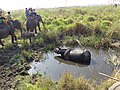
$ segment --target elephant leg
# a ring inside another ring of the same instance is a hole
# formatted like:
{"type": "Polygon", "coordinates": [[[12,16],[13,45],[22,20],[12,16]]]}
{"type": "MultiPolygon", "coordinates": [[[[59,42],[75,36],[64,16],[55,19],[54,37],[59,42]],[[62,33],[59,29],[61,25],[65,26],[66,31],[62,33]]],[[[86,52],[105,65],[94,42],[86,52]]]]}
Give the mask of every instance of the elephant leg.
{"type": "Polygon", "coordinates": [[[35,34],[37,34],[37,30],[35,26],[35,34]]]}
{"type": "Polygon", "coordinates": [[[15,41],[17,41],[17,36],[15,34],[15,41]]]}
{"type": "Polygon", "coordinates": [[[13,44],[14,42],[15,35],[14,31],[15,33],[15,28],[11,28],[13,29],[9,31],[11,32],[9,32],[11,36],[11,40],[13,44]]]}
{"type": "Polygon", "coordinates": [[[31,38],[31,36],[29,39],[30,45],[32,41],[31,38]]]}
{"type": "Polygon", "coordinates": [[[11,40],[13,44],[14,42],[14,37],[16,36],[12,35],[11,36],[11,40]]]}
{"type": "Polygon", "coordinates": [[[28,32],[29,32],[29,28],[26,28],[28,32]]]}
{"type": "Polygon", "coordinates": [[[3,47],[4,45],[1,40],[0,38],[0,43],[3,47]]]}
{"type": "Polygon", "coordinates": [[[40,24],[38,22],[38,27],[40,33],[41,31],[40,24]]]}

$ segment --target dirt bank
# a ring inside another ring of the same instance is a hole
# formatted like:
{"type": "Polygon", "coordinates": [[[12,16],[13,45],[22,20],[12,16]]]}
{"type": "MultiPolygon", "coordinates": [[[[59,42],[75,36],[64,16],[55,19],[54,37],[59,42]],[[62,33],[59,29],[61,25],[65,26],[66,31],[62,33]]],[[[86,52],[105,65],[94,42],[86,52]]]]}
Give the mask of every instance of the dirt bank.
{"type": "MultiPolygon", "coordinates": [[[[30,61],[27,57],[23,59],[28,59],[26,60],[22,63],[19,64],[15,63],[10,63],[11,57],[12,59],[14,55],[15,56],[17,53],[21,53],[23,49],[22,49],[17,46],[11,46],[13,47],[3,49],[2,47],[0,50],[0,90],[10,90],[14,89],[15,85],[13,83],[14,79],[15,81],[16,76],[20,75],[24,76],[26,75],[30,75],[27,73],[27,69],[28,70],[30,69],[29,62],[35,60],[39,59],[38,58],[38,56],[36,55],[31,59],[30,57],[30,61]]],[[[38,48],[37,50],[35,50],[37,53],[38,48]]]]}

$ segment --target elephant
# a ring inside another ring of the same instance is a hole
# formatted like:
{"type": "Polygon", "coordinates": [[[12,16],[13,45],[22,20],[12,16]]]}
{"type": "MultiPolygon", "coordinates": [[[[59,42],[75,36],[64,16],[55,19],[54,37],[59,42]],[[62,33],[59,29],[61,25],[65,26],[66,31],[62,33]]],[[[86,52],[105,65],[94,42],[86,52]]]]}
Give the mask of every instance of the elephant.
{"type": "Polygon", "coordinates": [[[13,23],[15,28],[18,29],[20,29],[21,33],[21,37],[25,40],[25,39],[29,39],[29,40],[31,44],[32,37],[35,37],[35,34],[32,32],[28,32],[21,30],[23,29],[22,26],[21,22],[18,20],[13,21],[11,22],[13,23]]]}
{"type": "Polygon", "coordinates": [[[32,37],[35,37],[35,34],[32,32],[22,32],[21,36],[25,41],[25,39],[29,39],[30,45],[32,41],[32,37]]]}
{"type": "Polygon", "coordinates": [[[10,35],[11,35],[11,40],[13,44],[14,42],[14,38],[17,42],[17,38],[15,34],[15,29],[20,29],[21,30],[21,34],[22,32],[21,23],[17,20],[12,20],[14,21],[9,21],[6,23],[2,23],[0,29],[0,43],[3,47],[4,45],[1,40],[2,39],[10,35]]]}
{"type": "Polygon", "coordinates": [[[90,51],[89,51],[85,49],[86,50],[82,50],[78,49],[80,50],[70,48],[66,49],[59,48],[55,48],[54,51],[55,53],[60,54],[61,54],[61,56],[63,59],[72,61],[76,63],[79,63],[89,65],[91,60],[91,55],[90,51]]]}
{"type": "Polygon", "coordinates": [[[36,34],[37,34],[37,30],[36,27],[38,27],[40,33],[41,29],[40,28],[40,23],[41,21],[44,27],[44,23],[40,15],[29,15],[27,20],[26,23],[26,28],[28,32],[30,29],[30,32],[34,32],[34,29],[36,34]]]}

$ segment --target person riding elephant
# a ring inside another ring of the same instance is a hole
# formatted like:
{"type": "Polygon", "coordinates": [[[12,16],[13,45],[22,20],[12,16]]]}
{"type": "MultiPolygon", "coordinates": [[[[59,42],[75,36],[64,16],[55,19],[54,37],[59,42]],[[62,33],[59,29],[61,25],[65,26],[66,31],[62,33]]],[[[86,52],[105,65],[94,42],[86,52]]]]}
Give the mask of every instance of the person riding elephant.
{"type": "Polygon", "coordinates": [[[0,11],[0,23],[1,27],[5,25],[6,23],[8,26],[12,24],[12,19],[10,13],[11,12],[8,12],[9,16],[8,14],[6,18],[2,15],[3,12],[1,8],[0,11]]]}
{"type": "Polygon", "coordinates": [[[7,20],[12,21],[14,20],[11,18],[11,14],[8,10],[6,17],[7,20]]]}
{"type": "Polygon", "coordinates": [[[21,23],[17,20],[13,20],[13,22],[14,23],[8,22],[12,24],[5,24],[1,27],[3,28],[0,28],[0,43],[3,47],[4,45],[1,40],[1,39],[5,39],[4,38],[9,36],[10,34],[11,38],[11,40],[13,44],[15,39],[17,42],[17,36],[15,34],[15,29],[19,29],[21,32],[21,36],[22,34],[22,30],[21,23]]]}
{"type": "Polygon", "coordinates": [[[35,9],[32,9],[30,13],[30,15],[36,16],[37,14],[35,11],[35,9]]]}
{"type": "Polygon", "coordinates": [[[28,19],[29,13],[29,9],[27,8],[25,8],[26,19],[28,19]]]}
{"type": "Polygon", "coordinates": [[[20,29],[22,33],[21,23],[17,20],[15,20],[12,22],[8,20],[4,17],[2,16],[2,12],[3,12],[1,8],[0,11],[0,43],[3,47],[4,45],[1,40],[2,39],[10,35],[11,35],[11,40],[13,44],[15,39],[17,42],[17,38],[15,34],[15,28],[20,29]]]}
{"type": "Polygon", "coordinates": [[[4,19],[6,18],[2,16],[3,12],[1,8],[0,9],[0,19],[4,19]]]}
{"type": "Polygon", "coordinates": [[[27,31],[31,30],[30,31],[30,32],[34,32],[34,29],[36,34],[37,32],[36,26],[37,28],[38,26],[39,32],[41,32],[40,23],[40,21],[43,25],[44,27],[44,23],[41,16],[39,15],[29,15],[27,20],[26,25],[27,31]]]}
{"type": "Polygon", "coordinates": [[[3,12],[1,8],[0,9],[0,29],[4,24],[5,22],[6,24],[6,18],[3,16],[3,12]]]}
{"type": "Polygon", "coordinates": [[[55,53],[60,54],[61,54],[61,57],[66,60],[69,60],[74,62],[86,64],[90,64],[91,58],[91,53],[87,50],[81,50],[69,48],[65,49],[59,48],[55,48],[54,51],[55,53]]]}

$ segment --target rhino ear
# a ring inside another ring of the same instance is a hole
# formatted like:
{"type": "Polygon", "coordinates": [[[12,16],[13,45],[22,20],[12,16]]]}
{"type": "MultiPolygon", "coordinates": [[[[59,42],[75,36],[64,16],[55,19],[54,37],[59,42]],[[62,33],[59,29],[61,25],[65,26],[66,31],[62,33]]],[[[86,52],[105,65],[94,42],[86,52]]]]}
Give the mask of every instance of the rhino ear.
{"type": "Polygon", "coordinates": [[[59,50],[62,50],[60,49],[62,48],[58,47],[59,50]]]}

